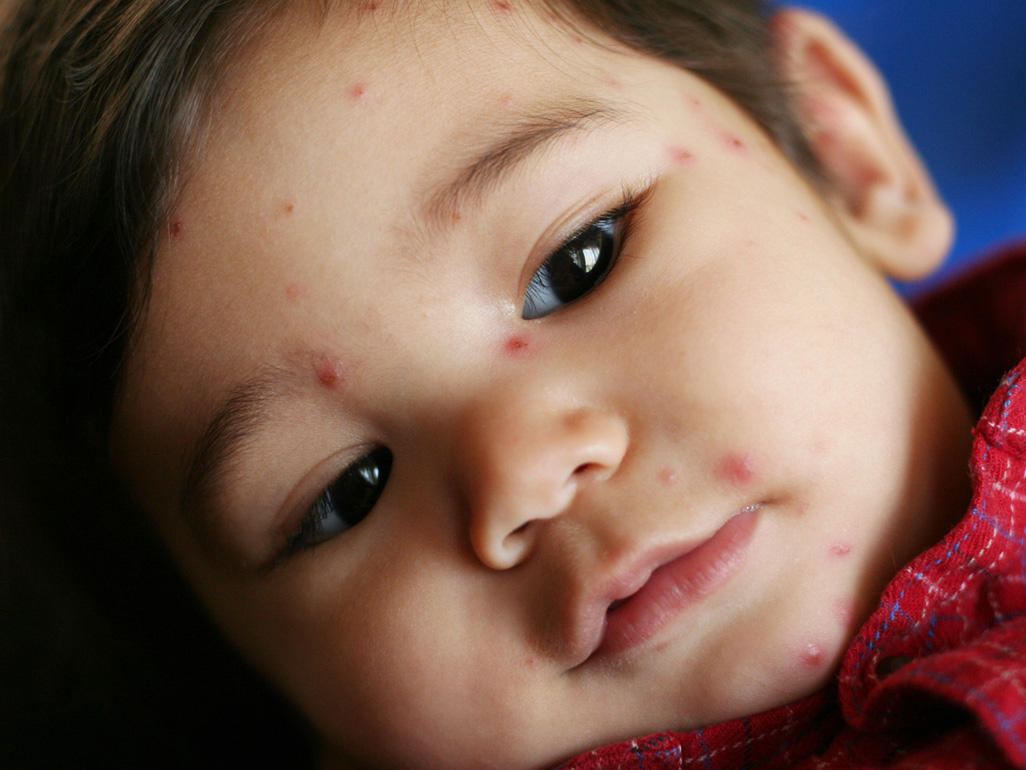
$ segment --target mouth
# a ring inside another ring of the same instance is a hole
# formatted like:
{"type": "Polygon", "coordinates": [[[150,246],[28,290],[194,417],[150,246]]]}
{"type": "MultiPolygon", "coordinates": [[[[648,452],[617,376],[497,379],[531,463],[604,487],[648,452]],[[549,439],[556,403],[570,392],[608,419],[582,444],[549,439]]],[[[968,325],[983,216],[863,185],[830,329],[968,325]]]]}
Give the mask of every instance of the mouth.
{"type": "Polygon", "coordinates": [[[635,572],[633,580],[620,578],[616,584],[632,586],[630,592],[604,600],[594,611],[604,613],[601,630],[591,651],[584,662],[612,658],[644,645],[685,610],[711,595],[728,582],[742,567],[757,526],[761,503],[745,507],[705,540],[668,554],[664,560],[655,559],[651,567],[635,572]]]}

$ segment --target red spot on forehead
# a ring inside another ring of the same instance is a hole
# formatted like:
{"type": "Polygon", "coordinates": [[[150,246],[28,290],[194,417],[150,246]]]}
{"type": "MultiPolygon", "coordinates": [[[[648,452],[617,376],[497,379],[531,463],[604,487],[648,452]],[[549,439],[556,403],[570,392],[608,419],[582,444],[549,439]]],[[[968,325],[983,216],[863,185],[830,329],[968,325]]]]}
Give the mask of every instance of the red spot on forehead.
{"type": "Polygon", "coordinates": [[[753,479],[755,472],[755,464],[753,458],[747,454],[730,452],[723,456],[717,463],[715,469],[715,476],[721,480],[737,486],[745,485],[753,479]]]}
{"type": "Polygon", "coordinates": [[[745,143],[739,138],[731,134],[728,134],[723,137],[725,142],[729,148],[737,152],[742,153],[747,149],[745,143]]]}
{"type": "Polygon", "coordinates": [[[508,356],[515,357],[522,357],[526,355],[530,352],[531,344],[530,338],[526,335],[512,335],[504,344],[504,351],[508,356]]]}
{"type": "Polygon", "coordinates": [[[513,10],[510,3],[503,0],[492,0],[491,6],[496,12],[508,14],[513,10]]]}
{"type": "Polygon", "coordinates": [[[671,145],[667,147],[667,152],[671,160],[678,165],[688,165],[694,161],[694,157],[693,153],[684,147],[677,145],[671,145]]]}
{"type": "Polygon", "coordinates": [[[813,642],[809,642],[804,645],[799,655],[800,662],[809,667],[818,667],[825,661],[825,654],[822,648],[817,644],[813,642]]]}
{"type": "Polygon", "coordinates": [[[315,371],[318,381],[324,386],[328,388],[336,388],[341,385],[344,380],[344,368],[342,362],[338,359],[327,356],[323,356],[317,360],[315,367],[315,371]]]}
{"type": "Polygon", "coordinates": [[[359,100],[366,94],[367,88],[367,83],[356,83],[349,88],[349,96],[354,100],[359,100]]]}

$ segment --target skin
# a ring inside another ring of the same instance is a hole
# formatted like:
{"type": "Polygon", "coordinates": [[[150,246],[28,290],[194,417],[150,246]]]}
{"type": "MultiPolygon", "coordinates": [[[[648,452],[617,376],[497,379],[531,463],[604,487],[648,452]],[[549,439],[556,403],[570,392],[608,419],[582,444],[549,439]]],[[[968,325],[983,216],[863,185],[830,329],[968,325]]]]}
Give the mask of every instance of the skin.
{"type": "Polygon", "coordinates": [[[601,744],[662,729],[684,729],[754,713],[800,698],[827,684],[849,640],[896,569],[941,536],[964,510],[970,416],[951,379],[885,276],[922,274],[939,259],[950,233],[946,215],[898,130],[873,72],[837,31],[818,18],[794,11],[779,18],[778,36],[813,126],[812,137],[838,193],[817,195],[750,119],[718,92],[692,74],[631,52],[598,46],[521,8],[433,7],[412,19],[386,14],[369,22],[286,19],[230,78],[156,261],[151,298],[123,380],[112,445],[119,467],[200,598],[234,645],[296,703],[323,737],[325,764],[540,767],[601,744]],[[755,510],[750,539],[716,589],[672,613],[653,635],[612,655],[590,656],[573,618],[628,566],[705,541],[746,510],[755,510]],[[442,225],[421,219],[426,194],[499,119],[582,96],[633,112],[628,122],[592,127],[533,157],[486,193],[480,206],[459,205],[442,225]],[[539,320],[521,318],[524,290],[536,269],[561,240],[617,204],[623,188],[646,191],[617,264],[595,291],[539,320]],[[181,510],[185,460],[204,425],[232,388],[270,365],[287,380],[204,510],[181,510]],[[275,555],[323,487],[374,445],[389,447],[395,459],[386,489],[368,517],[351,530],[275,563],[275,555]]]}

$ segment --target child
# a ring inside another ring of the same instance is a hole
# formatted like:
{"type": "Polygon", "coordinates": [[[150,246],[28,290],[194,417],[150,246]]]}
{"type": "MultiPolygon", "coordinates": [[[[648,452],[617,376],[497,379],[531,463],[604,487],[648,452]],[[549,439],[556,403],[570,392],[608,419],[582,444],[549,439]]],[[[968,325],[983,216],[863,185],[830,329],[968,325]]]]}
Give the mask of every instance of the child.
{"type": "MultiPolygon", "coordinates": [[[[758,2],[630,3],[117,3],[26,3],[12,21],[3,96],[5,275],[5,354],[17,363],[5,383],[5,417],[32,414],[33,430],[14,431],[21,448],[34,432],[65,436],[74,479],[107,479],[89,447],[107,446],[114,473],[222,633],[306,718],[318,736],[322,766],[517,767],[987,767],[1026,766],[1023,526],[1015,509],[1023,495],[1025,407],[1014,369],[977,424],[954,377],[887,280],[929,274],[949,247],[951,219],[901,132],[873,66],[825,19],[793,9],[766,19],[758,2]]],[[[23,449],[18,478],[31,478],[38,454],[23,449]]]]}

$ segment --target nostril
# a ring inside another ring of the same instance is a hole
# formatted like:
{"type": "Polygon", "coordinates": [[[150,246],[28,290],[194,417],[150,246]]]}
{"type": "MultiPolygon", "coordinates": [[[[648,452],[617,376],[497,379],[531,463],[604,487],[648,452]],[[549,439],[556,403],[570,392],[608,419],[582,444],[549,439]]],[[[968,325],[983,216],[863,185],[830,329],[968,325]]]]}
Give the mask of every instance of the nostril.
{"type": "Polygon", "coordinates": [[[580,465],[574,470],[573,475],[576,476],[582,476],[599,470],[601,467],[598,463],[588,462],[580,465]]]}

